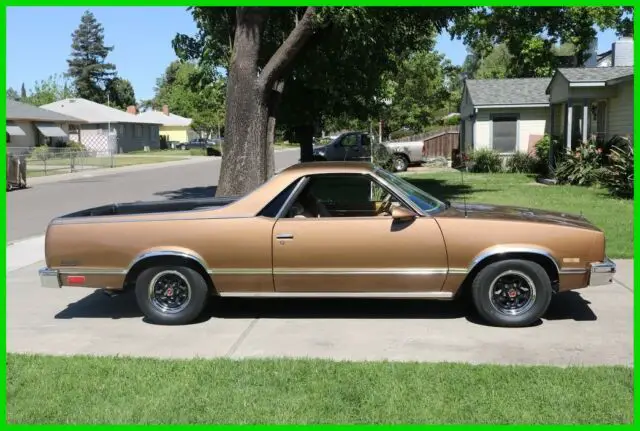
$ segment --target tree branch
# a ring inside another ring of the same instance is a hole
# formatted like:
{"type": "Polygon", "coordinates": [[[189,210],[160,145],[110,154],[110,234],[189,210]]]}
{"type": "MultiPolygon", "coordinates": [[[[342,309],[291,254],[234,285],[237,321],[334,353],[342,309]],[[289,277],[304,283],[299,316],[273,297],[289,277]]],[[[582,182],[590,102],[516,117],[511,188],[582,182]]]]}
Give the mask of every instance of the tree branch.
{"type": "Polygon", "coordinates": [[[270,91],[274,83],[282,77],[283,73],[296,57],[314,31],[313,19],[316,13],[316,7],[307,7],[303,16],[281,46],[277,50],[270,59],[264,68],[259,79],[259,83],[263,89],[270,91]]]}

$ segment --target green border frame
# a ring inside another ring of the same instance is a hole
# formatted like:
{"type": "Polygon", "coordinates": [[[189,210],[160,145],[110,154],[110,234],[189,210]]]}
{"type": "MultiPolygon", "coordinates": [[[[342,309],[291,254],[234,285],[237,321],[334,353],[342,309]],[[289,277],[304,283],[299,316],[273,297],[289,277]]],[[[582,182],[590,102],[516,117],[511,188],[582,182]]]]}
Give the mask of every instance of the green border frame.
{"type": "MultiPolygon", "coordinates": [[[[274,0],[270,1],[258,0],[220,0],[216,1],[208,0],[106,0],[102,1],[90,0],[6,0],[0,10],[0,25],[6,40],[6,8],[16,6],[85,6],[89,7],[112,6],[224,6],[251,5],[276,6],[308,6],[305,2],[293,0],[274,0]]],[[[634,0],[621,1],[601,0],[487,0],[483,1],[471,0],[314,0],[311,4],[321,6],[515,6],[634,6],[634,0]]],[[[292,429],[296,428],[347,429],[366,429],[384,426],[399,429],[415,429],[422,426],[404,425],[267,425],[209,425],[215,427],[230,430],[239,430],[249,427],[253,429],[292,429]]],[[[89,429],[103,427],[102,425],[85,426],[69,425],[6,425],[6,384],[0,405],[2,410],[3,428],[11,429],[24,428],[58,429],[65,428],[84,428],[89,429]]],[[[3,294],[0,298],[3,327],[2,342],[6,353],[6,272],[2,280],[3,294]]],[[[485,428],[496,428],[498,425],[431,425],[435,427],[452,429],[485,428]]],[[[634,296],[634,360],[638,350],[635,336],[639,321],[638,316],[635,310],[640,303],[639,299],[634,296]]],[[[636,218],[634,205],[634,256],[638,255],[640,250],[636,233],[640,223],[640,218],[636,218]]],[[[2,46],[1,60],[5,65],[0,72],[3,83],[6,89],[6,41],[2,46]]],[[[5,227],[2,231],[1,235],[6,245],[6,188],[2,201],[2,217],[5,227]]],[[[175,426],[161,425],[146,425],[158,429],[188,429],[188,425],[175,426]]],[[[575,429],[577,426],[555,426],[543,425],[535,428],[550,429],[575,429]]],[[[602,429],[612,427],[605,425],[577,425],[581,429],[602,429]]],[[[640,93],[638,86],[640,79],[634,73],[634,101],[640,93]]],[[[640,50],[634,45],[634,66],[640,59],[640,50]]],[[[635,102],[634,125],[639,123],[640,113],[635,102]]],[[[6,99],[3,99],[0,108],[6,122],[6,99]]],[[[6,383],[6,360],[0,368],[1,375],[6,383]]],[[[640,24],[636,19],[634,25],[634,34],[639,34],[640,24]]],[[[143,425],[111,426],[112,427],[132,429],[143,425]]],[[[640,269],[640,262],[634,259],[634,274],[640,269]]],[[[1,175],[6,177],[6,164],[2,163],[0,170],[1,175]]],[[[634,425],[615,425],[616,428],[632,429],[634,425]]],[[[511,428],[529,428],[533,425],[511,426],[511,428]]],[[[1,251],[6,266],[6,248],[1,251]]],[[[638,165],[634,165],[634,177],[638,175],[638,165]]],[[[634,388],[638,381],[638,376],[634,372],[634,388]]],[[[2,147],[6,149],[6,137],[1,141],[2,147]]],[[[634,151],[640,146],[634,140],[634,151]]],[[[639,403],[634,399],[634,408],[637,409],[639,403]]],[[[634,135],[637,135],[637,127],[634,127],[634,135]]]]}

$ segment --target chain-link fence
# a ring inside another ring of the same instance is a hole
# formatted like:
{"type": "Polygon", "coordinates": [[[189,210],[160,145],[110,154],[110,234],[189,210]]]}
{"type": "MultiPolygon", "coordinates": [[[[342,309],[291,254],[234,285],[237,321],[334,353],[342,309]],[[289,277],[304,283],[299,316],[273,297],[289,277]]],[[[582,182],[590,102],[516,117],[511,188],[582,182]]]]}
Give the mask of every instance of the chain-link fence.
{"type": "Polygon", "coordinates": [[[24,167],[27,178],[64,173],[78,172],[85,170],[116,167],[115,154],[111,152],[100,152],[89,150],[84,150],[77,147],[67,147],[59,148],[53,147],[42,146],[38,147],[26,148],[7,147],[7,159],[8,167],[17,161],[24,167]]]}

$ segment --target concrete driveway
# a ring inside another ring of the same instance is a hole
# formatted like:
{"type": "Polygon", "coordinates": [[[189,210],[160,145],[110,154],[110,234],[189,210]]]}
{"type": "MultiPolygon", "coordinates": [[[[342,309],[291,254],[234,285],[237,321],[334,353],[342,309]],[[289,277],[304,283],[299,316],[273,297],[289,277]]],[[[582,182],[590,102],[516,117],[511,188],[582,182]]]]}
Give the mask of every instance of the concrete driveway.
{"type": "Polygon", "coordinates": [[[205,357],[308,357],[355,360],[463,361],[474,363],[583,365],[604,364],[633,365],[633,275],[631,261],[620,261],[616,284],[556,295],[546,316],[537,326],[519,329],[486,327],[456,303],[399,300],[395,301],[369,300],[268,300],[226,299],[213,302],[199,323],[180,327],[164,327],[147,323],[142,317],[131,294],[110,298],[99,291],[78,288],[48,289],[39,287],[37,271],[42,261],[7,273],[7,351],[60,354],[126,355],[182,358],[205,357]]]}

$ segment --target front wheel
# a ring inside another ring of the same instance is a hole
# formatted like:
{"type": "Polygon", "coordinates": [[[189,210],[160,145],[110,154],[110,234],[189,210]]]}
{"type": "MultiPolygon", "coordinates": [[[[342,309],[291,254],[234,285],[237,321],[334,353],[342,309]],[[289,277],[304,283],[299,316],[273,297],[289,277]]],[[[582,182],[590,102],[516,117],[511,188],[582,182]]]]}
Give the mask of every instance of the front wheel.
{"type": "Polygon", "coordinates": [[[145,269],[137,278],[135,288],[136,300],[143,314],[153,323],[164,325],[181,325],[193,322],[202,312],[208,301],[210,292],[207,282],[201,274],[189,267],[175,266],[159,266],[145,269]]]}
{"type": "Polygon", "coordinates": [[[552,296],[552,288],[550,278],[544,269],[535,262],[523,260],[507,260],[493,263],[482,269],[476,276],[471,286],[474,306],[482,318],[492,325],[507,327],[516,327],[529,326],[541,318],[547,310],[552,296]]]}

